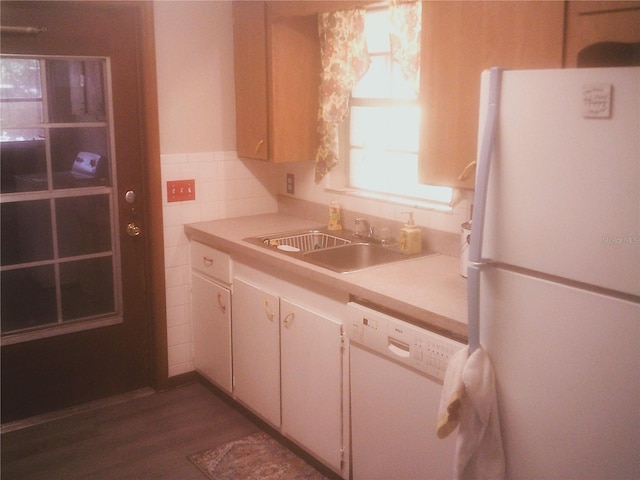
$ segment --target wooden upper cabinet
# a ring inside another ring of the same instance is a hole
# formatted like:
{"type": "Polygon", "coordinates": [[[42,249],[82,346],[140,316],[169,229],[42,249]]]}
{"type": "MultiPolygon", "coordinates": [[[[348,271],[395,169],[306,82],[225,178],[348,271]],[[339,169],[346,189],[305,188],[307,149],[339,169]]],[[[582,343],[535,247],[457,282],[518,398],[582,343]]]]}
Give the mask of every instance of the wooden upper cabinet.
{"type": "Polygon", "coordinates": [[[631,43],[640,42],[640,1],[569,1],[567,8],[567,28],[565,58],[565,67],[576,67],[578,54],[584,47],[601,42],[616,42],[631,43]]]}
{"type": "Polygon", "coordinates": [[[238,157],[270,160],[275,162],[306,161],[315,158],[318,142],[317,125],[320,66],[319,40],[316,15],[282,15],[285,2],[276,2],[271,6],[269,2],[239,1],[233,4],[236,105],[236,129],[238,157]]]}
{"type": "Polygon", "coordinates": [[[480,78],[482,70],[495,66],[518,69],[562,68],[564,21],[564,2],[558,1],[541,2],[537,1],[423,1],[421,85],[422,122],[420,144],[420,181],[424,183],[473,189],[475,180],[475,168],[468,165],[476,160],[480,78]]]}
{"type": "Polygon", "coordinates": [[[306,16],[282,17],[268,23],[269,51],[268,55],[269,81],[269,126],[270,140],[269,155],[271,160],[275,162],[306,161],[315,159],[319,141],[317,127],[321,65],[317,15],[304,15],[306,16]]]}
{"type": "Polygon", "coordinates": [[[234,62],[236,109],[236,128],[237,152],[239,157],[267,160],[268,156],[268,109],[267,86],[267,61],[266,8],[264,2],[245,1],[247,2],[233,2],[234,62]]]}

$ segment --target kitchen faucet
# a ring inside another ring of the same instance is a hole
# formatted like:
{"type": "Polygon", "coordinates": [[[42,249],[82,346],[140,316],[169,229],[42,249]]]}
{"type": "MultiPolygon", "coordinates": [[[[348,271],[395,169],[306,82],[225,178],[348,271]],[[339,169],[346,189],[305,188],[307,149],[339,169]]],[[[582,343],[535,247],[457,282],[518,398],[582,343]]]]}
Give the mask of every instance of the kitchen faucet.
{"type": "Polygon", "coordinates": [[[373,228],[366,219],[358,216],[355,220],[354,236],[366,239],[372,239],[374,236],[374,230],[373,228]]]}
{"type": "Polygon", "coordinates": [[[361,238],[370,242],[385,245],[391,245],[395,243],[393,239],[390,237],[388,228],[381,228],[382,235],[378,236],[374,234],[374,229],[366,219],[358,216],[355,220],[355,226],[353,234],[356,237],[361,238]]]}

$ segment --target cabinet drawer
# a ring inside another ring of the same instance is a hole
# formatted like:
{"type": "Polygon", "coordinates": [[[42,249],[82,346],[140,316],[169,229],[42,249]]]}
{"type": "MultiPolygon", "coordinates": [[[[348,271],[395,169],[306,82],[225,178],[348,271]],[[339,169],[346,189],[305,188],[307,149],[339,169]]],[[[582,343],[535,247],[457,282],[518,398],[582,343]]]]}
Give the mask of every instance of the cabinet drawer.
{"type": "Polygon", "coordinates": [[[192,240],[191,245],[191,263],[192,269],[205,275],[223,282],[230,285],[232,279],[231,262],[230,256],[211,247],[192,240]]]}

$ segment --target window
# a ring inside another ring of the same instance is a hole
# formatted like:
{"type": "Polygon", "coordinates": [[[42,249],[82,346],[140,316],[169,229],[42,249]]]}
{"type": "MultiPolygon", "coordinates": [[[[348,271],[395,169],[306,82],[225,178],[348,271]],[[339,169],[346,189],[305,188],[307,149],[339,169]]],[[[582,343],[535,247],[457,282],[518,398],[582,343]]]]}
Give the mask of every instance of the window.
{"type": "MultiPolygon", "coordinates": [[[[3,125],[31,125],[41,123],[43,118],[42,93],[39,61],[35,59],[4,59],[0,64],[1,70],[0,99],[0,116],[3,125]]],[[[22,141],[30,139],[37,140],[42,138],[40,129],[18,128],[9,130],[3,128],[0,141],[22,141]]]]}
{"type": "Polygon", "coordinates": [[[429,201],[449,203],[452,195],[451,188],[422,185],[418,183],[420,122],[421,112],[418,97],[418,81],[413,83],[405,78],[398,63],[393,61],[391,52],[389,8],[383,7],[368,10],[365,19],[367,46],[371,60],[370,68],[353,90],[351,95],[349,118],[341,129],[341,146],[343,158],[348,158],[345,175],[345,182],[348,187],[375,194],[417,198],[429,201]]]}
{"type": "Polygon", "coordinates": [[[2,121],[0,144],[0,265],[1,331],[3,344],[121,321],[119,264],[115,223],[114,177],[110,161],[113,135],[107,107],[108,58],[1,56],[0,61],[0,110],[2,121]]]}

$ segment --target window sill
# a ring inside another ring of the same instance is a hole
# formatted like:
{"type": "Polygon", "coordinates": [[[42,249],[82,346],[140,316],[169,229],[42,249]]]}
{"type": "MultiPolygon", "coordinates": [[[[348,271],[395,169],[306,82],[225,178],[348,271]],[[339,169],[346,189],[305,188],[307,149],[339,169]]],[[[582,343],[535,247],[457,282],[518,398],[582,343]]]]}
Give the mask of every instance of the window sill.
{"type": "Polygon", "coordinates": [[[412,208],[438,212],[448,214],[453,214],[454,205],[460,200],[460,195],[458,190],[454,190],[451,201],[447,203],[413,197],[406,197],[395,195],[350,188],[341,188],[325,187],[325,192],[335,195],[341,195],[384,202],[384,203],[404,206],[412,208]]]}

